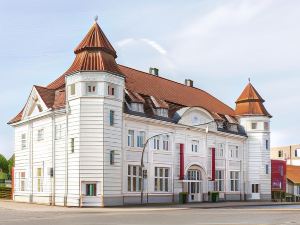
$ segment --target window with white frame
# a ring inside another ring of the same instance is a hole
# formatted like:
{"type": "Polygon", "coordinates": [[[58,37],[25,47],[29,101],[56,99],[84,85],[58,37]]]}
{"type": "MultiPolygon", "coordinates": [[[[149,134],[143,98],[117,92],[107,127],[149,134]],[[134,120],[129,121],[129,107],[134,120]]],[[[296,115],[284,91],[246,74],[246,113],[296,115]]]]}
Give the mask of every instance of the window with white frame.
{"type": "Polygon", "coordinates": [[[96,85],[92,83],[87,83],[86,86],[86,90],[87,94],[95,94],[96,92],[96,85]]]}
{"type": "Polygon", "coordinates": [[[295,157],[300,157],[300,149],[295,149],[295,157]]]}
{"type": "Polygon", "coordinates": [[[257,122],[252,122],[251,124],[251,128],[252,130],[256,130],[257,128],[257,122]]]}
{"type": "Polygon", "coordinates": [[[144,147],[145,137],[145,132],[143,131],[139,131],[137,135],[137,147],[142,148],[144,147]]]}
{"type": "Polygon", "coordinates": [[[164,135],[162,136],[163,142],[163,148],[162,149],[166,151],[170,150],[169,149],[169,135],[164,135]]]}
{"type": "Polygon", "coordinates": [[[269,174],[269,165],[267,163],[265,166],[265,173],[268,174],[269,174]]]}
{"type": "Polygon", "coordinates": [[[154,137],[153,140],[153,149],[158,150],[160,149],[160,137],[158,136],[156,137],[154,137]]]}
{"type": "Polygon", "coordinates": [[[267,151],[269,148],[269,140],[265,140],[265,147],[267,151]]]}
{"type": "Polygon", "coordinates": [[[128,130],[128,134],[127,143],[128,147],[134,147],[134,130],[128,130]]]}
{"type": "Polygon", "coordinates": [[[43,192],[43,172],[42,168],[37,168],[37,192],[43,192]]]}
{"type": "Polygon", "coordinates": [[[110,152],[110,165],[114,165],[115,163],[115,152],[116,151],[112,150],[110,152]]]}
{"type": "Polygon", "coordinates": [[[44,129],[39,129],[38,132],[37,136],[38,134],[37,140],[39,141],[44,140],[44,129]]]}
{"type": "Polygon", "coordinates": [[[168,117],[168,109],[161,108],[157,108],[156,111],[156,115],[159,116],[164,117],[168,117]]]}
{"type": "Polygon", "coordinates": [[[136,192],[141,191],[142,179],[142,171],[140,166],[132,165],[128,165],[128,184],[128,192],[136,192]]]}
{"type": "Polygon", "coordinates": [[[269,122],[264,122],[264,130],[267,131],[269,130],[269,122]]]}
{"type": "Polygon", "coordinates": [[[155,167],[155,186],[154,190],[157,192],[169,192],[170,190],[170,170],[169,168],[159,167],[155,167]]]}
{"type": "Polygon", "coordinates": [[[238,159],[239,157],[239,147],[235,145],[229,145],[229,148],[230,158],[234,158],[238,159]]]}
{"type": "Polygon", "coordinates": [[[283,157],[283,151],[281,150],[278,151],[278,156],[279,158],[283,157]]]}
{"type": "Polygon", "coordinates": [[[197,140],[192,140],[191,151],[195,153],[199,152],[199,141],[197,140]]]}
{"type": "Polygon", "coordinates": [[[22,134],[21,137],[21,148],[23,151],[26,147],[27,142],[26,139],[26,134],[22,134]]]}
{"type": "Polygon", "coordinates": [[[55,139],[57,140],[62,138],[62,125],[60,124],[56,125],[55,126],[55,139]]]}
{"type": "Polygon", "coordinates": [[[108,90],[108,95],[113,96],[115,96],[115,86],[111,84],[109,84],[108,87],[107,92],[108,90]]]}
{"type": "Polygon", "coordinates": [[[130,106],[131,110],[137,112],[144,112],[144,107],[143,103],[131,103],[130,106]]]}
{"type": "Polygon", "coordinates": [[[252,184],[252,193],[259,193],[259,184],[252,184]]]}
{"type": "Polygon", "coordinates": [[[87,183],[86,186],[86,196],[96,196],[97,194],[97,187],[96,183],[87,183]]]}
{"type": "Polygon", "coordinates": [[[76,94],[76,88],[75,84],[71,84],[70,86],[69,84],[69,92],[71,96],[76,94]]]}
{"type": "Polygon", "coordinates": [[[75,149],[75,138],[71,138],[70,141],[71,154],[72,153],[74,153],[75,149]]]}
{"type": "Polygon", "coordinates": [[[110,110],[109,118],[109,122],[110,126],[113,126],[115,123],[115,112],[112,110],[110,110]]]}
{"type": "Polygon", "coordinates": [[[19,172],[19,191],[25,191],[25,180],[26,182],[25,174],[26,176],[25,172],[19,172]]]}
{"type": "Polygon", "coordinates": [[[239,185],[240,187],[239,182],[240,176],[238,171],[230,171],[230,191],[235,192],[235,191],[239,191],[240,188],[239,185]]]}
{"type": "Polygon", "coordinates": [[[219,143],[217,146],[216,153],[216,157],[222,158],[223,156],[224,158],[224,150],[225,152],[224,148],[224,144],[223,143],[219,143]]]}
{"type": "Polygon", "coordinates": [[[215,177],[214,190],[217,191],[221,192],[224,191],[224,170],[216,170],[215,173],[215,177]]]}

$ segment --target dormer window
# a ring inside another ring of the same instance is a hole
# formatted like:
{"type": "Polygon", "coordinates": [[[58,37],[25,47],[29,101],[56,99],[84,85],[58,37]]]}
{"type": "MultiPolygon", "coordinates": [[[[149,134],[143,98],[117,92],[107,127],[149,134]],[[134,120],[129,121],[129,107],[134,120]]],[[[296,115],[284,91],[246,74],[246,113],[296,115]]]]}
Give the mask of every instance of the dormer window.
{"type": "Polygon", "coordinates": [[[95,94],[96,92],[96,86],[97,85],[93,84],[88,83],[86,86],[86,90],[87,94],[95,94]]]}
{"type": "Polygon", "coordinates": [[[141,103],[131,103],[130,106],[132,111],[140,112],[144,112],[144,105],[141,103]]]}
{"type": "Polygon", "coordinates": [[[164,117],[168,117],[168,109],[161,108],[157,108],[159,109],[156,109],[156,115],[159,116],[164,117]]]}

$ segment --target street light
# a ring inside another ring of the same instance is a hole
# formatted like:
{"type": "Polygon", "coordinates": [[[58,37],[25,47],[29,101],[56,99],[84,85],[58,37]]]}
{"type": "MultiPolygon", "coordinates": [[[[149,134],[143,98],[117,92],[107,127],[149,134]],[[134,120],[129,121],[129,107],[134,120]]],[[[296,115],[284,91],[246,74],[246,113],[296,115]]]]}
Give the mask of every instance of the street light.
{"type": "Polygon", "coordinates": [[[144,157],[144,153],[148,143],[149,143],[150,140],[154,138],[162,135],[166,135],[174,132],[167,132],[165,133],[161,133],[153,136],[147,139],[145,143],[144,144],[142,151],[141,162],[141,169],[142,173],[141,180],[141,204],[143,204],[143,191],[144,187],[143,189],[144,183],[143,185],[144,179],[144,169],[143,171],[144,165],[143,159],[144,157]]]}

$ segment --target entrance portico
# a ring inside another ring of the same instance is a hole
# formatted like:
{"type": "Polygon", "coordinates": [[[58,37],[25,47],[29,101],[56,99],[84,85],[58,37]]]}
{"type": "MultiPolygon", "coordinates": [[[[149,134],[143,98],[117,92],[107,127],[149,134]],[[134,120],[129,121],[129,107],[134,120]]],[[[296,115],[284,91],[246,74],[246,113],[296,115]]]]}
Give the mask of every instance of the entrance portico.
{"type": "Polygon", "coordinates": [[[189,166],[185,174],[185,180],[183,180],[183,182],[184,192],[188,193],[188,202],[200,202],[204,201],[204,194],[207,193],[207,179],[203,168],[198,165],[193,164],[192,166],[189,166]]]}

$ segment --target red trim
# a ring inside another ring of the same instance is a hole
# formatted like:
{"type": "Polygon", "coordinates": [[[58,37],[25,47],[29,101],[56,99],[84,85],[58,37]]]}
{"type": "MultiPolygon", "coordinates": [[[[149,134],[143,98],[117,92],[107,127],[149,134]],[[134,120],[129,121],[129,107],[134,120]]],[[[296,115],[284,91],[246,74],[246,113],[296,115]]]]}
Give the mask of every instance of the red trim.
{"type": "Polygon", "coordinates": [[[179,179],[182,180],[184,180],[184,144],[180,144],[180,175],[179,179]]]}
{"type": "Polygon", "coordinates": [[[212,174],[211,175],[212,179],[210,180],[214,181],[215,179],[215,148],[211,148],[211,152],[212,158],[211,156],[212,162],[211,161],[212,169],[211,167],[212,174]]]}

